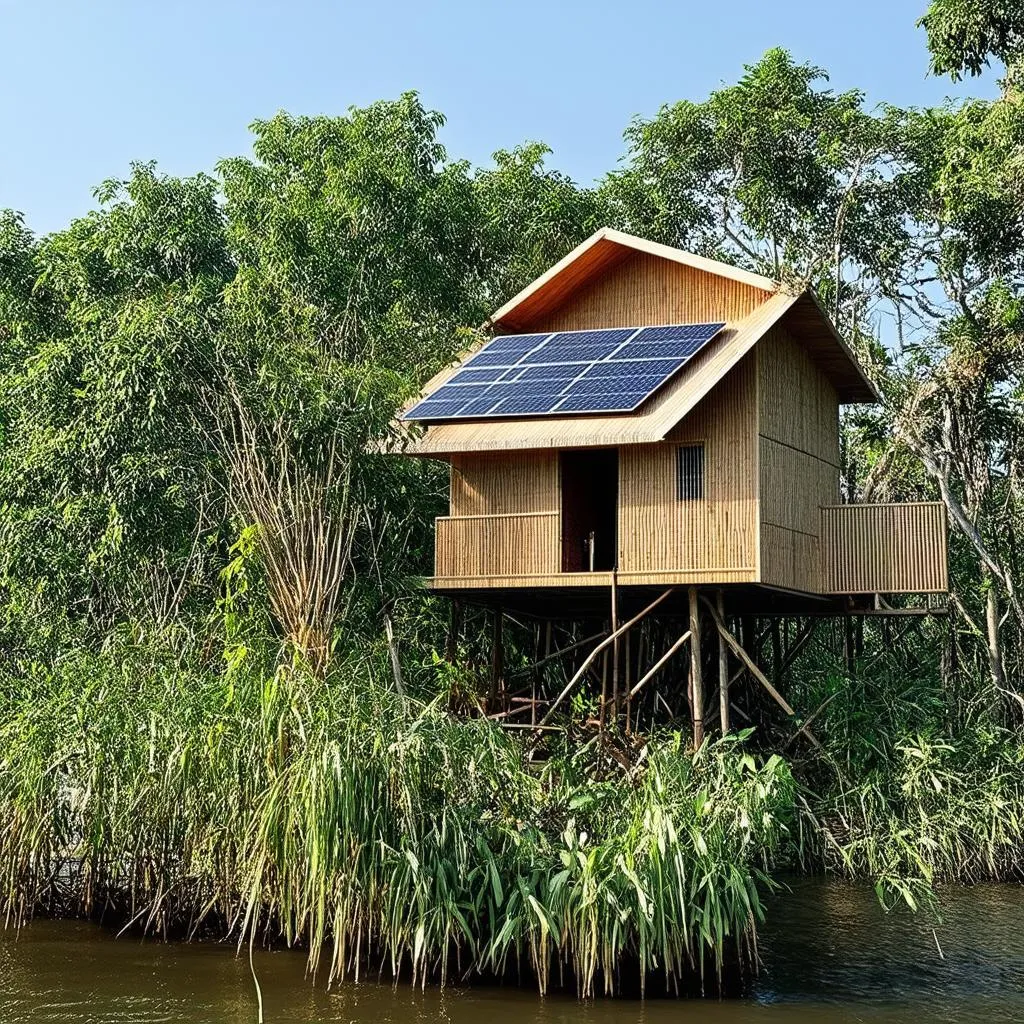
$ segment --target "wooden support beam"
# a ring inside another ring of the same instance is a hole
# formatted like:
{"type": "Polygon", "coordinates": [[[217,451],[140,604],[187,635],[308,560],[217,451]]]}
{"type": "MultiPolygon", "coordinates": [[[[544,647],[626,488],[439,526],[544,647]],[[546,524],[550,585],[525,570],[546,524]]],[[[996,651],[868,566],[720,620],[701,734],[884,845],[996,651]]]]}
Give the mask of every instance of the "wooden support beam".
{"type": "Polygon", "coordinates": [[[781,680],[782,676],[791,668],[796,659],[806,646],[812,637],[817,627],[819,620],[808,617],[800,626],[792,644],[787,646],[779,671],[776,675],[776,681],[781,680]]]}
{"type": "MultiPolygon", "coordinates": [[[[725,640],[719,632],[718,641],[719,695],[720,725],[722,736],[726,735],[730,730],[729,697],[728,650],[725,640]]],[[[725,617],[724,608],[724,594],[720,588],[717,593],[717,612],[724,624],[725,617]]]]}
{"type": "Polygon", "coordinates": [[[503,612],[501,607],[497,606],[494,610],[492,637],[490,690],[489,697],[489,711],[493,711],[497,701],[499,690],[502,685],[503,665],[503,612]]]}
{"type": "Polygon", "coordinates": [[[678,649],[682,647],[691,637],[691,631],[688,630],[678,638],[659,660],[649,669],[628,693],[628,701],[636,696],[646,683],[656,675],[678,649]]]}
{"type": "Polygon", "coordinates": [[[618,596],[617,569],[613,566],[611,574],[611,620],[610,624],[613,636],[611,676],[612,706],[612,712],[613,718],[617,718],[619,710],[620,644],[620,638],[615,632],[618,627],[618,596]]]}
{"type": "Polygon", "coordinates": [[[568,682],[546,713],[539,724],[544,725],[554,712],[586,673],[597,657],[617,636],[623,634],[644,618],[675,591],[676,587],[670,587],[640,612],[621,626],[610,636],[604,638],[591,652],[574,675],[568,682]]]}
{"type": "Polygon", "coordinates": [[[704,707],[700,636],[700,626],[698,592],[697,587],[691,586],[688,590],[689,601],[691,672],[690,683],[694,749],[699,748],[704,741],[704,726],[703,721],[704,707]]]}
{"type": "Polygon", "coordinates": [[[845,630],[844,639],[845,657],[848,674],[852,677],[856,674],[856,659],[854,642],[853,621],[851,616],[848,613],[844,618],[844,624],[845,630]]]}
{"type": "MultiPolygon", "coordinates": [[[[789,717],[796,718],[796,712],[752,660],[734,636],[729,632],[714,606],[705,599],[702,599],[708,608],[720,634],[739,659],[745,664],[750,672],[758,679],[768,692],[786,713],[789,717]]],[[[808,728],[800,729],[817,748],[823,749],[822,745],[808,728]]]]}

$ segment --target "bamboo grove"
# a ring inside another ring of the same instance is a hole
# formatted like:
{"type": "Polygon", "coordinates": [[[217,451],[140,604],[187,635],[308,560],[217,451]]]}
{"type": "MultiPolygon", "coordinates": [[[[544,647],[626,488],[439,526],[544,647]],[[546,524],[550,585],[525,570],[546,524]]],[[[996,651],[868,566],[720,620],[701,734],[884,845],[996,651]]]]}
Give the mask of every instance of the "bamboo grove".
{"type": "Polygon", "coordinates": [[[776,49],[702,102],[680,101],[626,126],[624,161],[592,187],[552,170],[539,142],[500,151],[484,169],[447,156],[438,139],[444,122],[412,93],[333,117],[276,116],[253,125],[253,150],[191,177],[172,178],[146,162],[97,188],[94,211],[41,238],[13,211],[0,214],[0,676],[0,898],[12,925],[38,912],[92,915],[145,932],[301,944],[325,978],[379,973],[453,982],[486,974],[611,993],[636,984],[713,989],[738,966],[751,967],[765,897],[789,871],[832,872],[875,882],[883,898],[917,905],[936,882],[1020,878],[1024,844],[1024,603],[1019,535],[1024,527],[1024,306],[1024,102],[1019,91],[1024,25],[1012,5],[936,0],[923,19],[935,73],[971,76],[991,61],[1005,67],[1001,96],[926,109],[867,108],[862,93],[831,91],[825,73],[776,49]],[[446,482],[433,465],[381,455],[396,407],[463,348],[487,313],[603,223],[787,280],[813,283],[884,394],[884,405],[844,421],[843,488],[858,500],[942,499],[951,517],[951,627],[928,620],[900,638],[869,624],[858,642],[856,672],[812,642],[787,672],[792,705],[816,710],[821,750],[793,741],[769,708],[755,728],[691,749],[669,716],[623,764],[586,734],[586,694],[565,703],[566,741],[533,764],[519,739],[478,715],[489,647],[482,619],[468,619],[456,650],[447,650],[447,610],[416,587],[429,568],[432,518],[443,510],[446,482]]]}

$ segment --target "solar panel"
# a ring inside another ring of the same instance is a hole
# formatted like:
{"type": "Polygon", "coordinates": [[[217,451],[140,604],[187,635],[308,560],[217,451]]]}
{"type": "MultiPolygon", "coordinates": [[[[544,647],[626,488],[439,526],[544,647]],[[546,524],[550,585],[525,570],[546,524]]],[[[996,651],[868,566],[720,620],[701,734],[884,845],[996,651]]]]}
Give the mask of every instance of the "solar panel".
{"type": "Polygon", "coordinates": [[[633,411],[721,331],[724,322],[501,336],[493,339],[463,365],[445,384],[405,413],[404,420],[434,420],[633,411]]]}

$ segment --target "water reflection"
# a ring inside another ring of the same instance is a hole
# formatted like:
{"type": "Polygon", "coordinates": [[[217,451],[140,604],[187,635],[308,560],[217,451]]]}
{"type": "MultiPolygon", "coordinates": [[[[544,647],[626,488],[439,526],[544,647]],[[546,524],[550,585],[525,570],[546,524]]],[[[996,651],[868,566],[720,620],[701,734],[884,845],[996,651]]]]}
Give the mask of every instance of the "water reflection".
{"type": "MultiPolygon", "coordinates": [[[[726,1002],[604,1001],[582,1004],[563,996],[541,1000],[528,991],[488,988],[419,992],[386,984],[345,985],[329,993],[305,979],[303,954],[259,952],[256,958],[268,1024],[319,1024],[329,1022],[425,1024],[429,1022],[508,1024],[659,1024],[670,1021],[715,1024],[815,1024],[862,1021],[883,1024],[973,1024],[1024,1021],[1024,890],[1014,886],[990,886],[944,891],[941,920],[903,912],[885,915],[868,888],[800,881],[772,903],[761,946],[764,968],[749,999],[726,1002]]],[[[108,932],[82,922],[38,922],[18,933],[0,933],[0,1015],[5,1024],[163,1024],[249,1024],[256,1020],[256,1000],[245,959],[235,958],[233,948],[206,944],[172,945],[113,938],[108,932]]]]}

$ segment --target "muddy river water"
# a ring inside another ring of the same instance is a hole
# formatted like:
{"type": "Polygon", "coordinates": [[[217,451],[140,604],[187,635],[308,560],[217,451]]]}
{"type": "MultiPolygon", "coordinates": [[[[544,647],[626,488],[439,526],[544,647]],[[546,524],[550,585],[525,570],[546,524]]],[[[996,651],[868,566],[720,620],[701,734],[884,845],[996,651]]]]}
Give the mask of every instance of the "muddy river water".
{"type": "MultiPolygon", "coordinates": [[[[939,918],[905,912],[885,914],[869,888],[822,882],[800,882],[772,902],[760,941],[761,972],[748,997],[732,1000],[579,1001],[565,994],[541,999],[533,991],[481,986],[421,991],[388,983],[339,986],[328,992],[305,977],[302,952],[256,952],[255,965],[262,986],[266,1024],[315,1024],[319,1022],[493,1024],[609,1024],[677,1022],[708,1024],[814,1024],[852,1022],[903,1024],[1024,1022],[1024,888],[1005,885],[943,890],[939,918]]],[[[256,1021],[257,1004],[247,959],[235,957],[234,947],[208,943],[171,944],[120,937],[90,923],[38,921],[19,932],[0,932],[0,1023],[5,1024],[158,1024],[232,1024],[256,1021]]]]}

